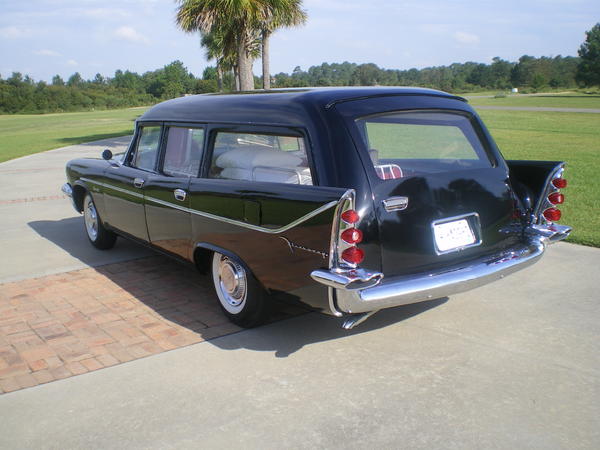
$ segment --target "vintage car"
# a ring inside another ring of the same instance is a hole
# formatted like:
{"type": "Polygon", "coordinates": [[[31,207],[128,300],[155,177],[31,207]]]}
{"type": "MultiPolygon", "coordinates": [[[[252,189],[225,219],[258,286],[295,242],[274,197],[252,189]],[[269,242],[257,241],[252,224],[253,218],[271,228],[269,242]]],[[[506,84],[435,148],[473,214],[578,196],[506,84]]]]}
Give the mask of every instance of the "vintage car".
{"type": "Polygon", "coordinates": [[[167,101],[152,107],[136,121],[134,136],[126,154],[117,160],[106,149],[102,159],[77,159],[69,162],[63,191],[71,197],[76,210],[83,213],[87,237],[99,249],[111,249],[118,235],[143,243],[211,274],[218,299],[225,314],[238,326],[255,326],[267,316],[269,300],[278,296],[301,301],[320,311],[345,318],[344,327],[349,329],[381,309],[443,297],[474,288],[531,265],[540,258],[548,244],[566,238],[571,228],[554,223],[561,218],[556,205],[563,202],[564,163],[543,161],[505,161],[479,117],[463,98],[429,89],[380,87],[277,90],[252,93],[189,96],[167,101]]]}

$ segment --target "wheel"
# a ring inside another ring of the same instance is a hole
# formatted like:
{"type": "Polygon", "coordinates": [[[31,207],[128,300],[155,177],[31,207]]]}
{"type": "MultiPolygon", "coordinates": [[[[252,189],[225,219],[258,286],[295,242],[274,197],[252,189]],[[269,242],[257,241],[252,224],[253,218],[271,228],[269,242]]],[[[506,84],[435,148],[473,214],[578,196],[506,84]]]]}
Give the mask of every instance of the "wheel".
{"type": "Polygon", "coordinates": [[[89,240],[96,248],[104,250],[112,248],[115,244],[117,235],[104,227],[97,212],[91,195],[88,192],[85,197],[83,206],[84,222],[85,229],[89,240]]]}
{"type": "Polygon", "coordinates": [[[268,314],[267,300],[262,288],[254,277],[238,262],[233,259],[214,251],[212,263],[212,276],[215,289],[223,312],[232,322],[241,327],[250,328],[261,324],[266,318],[268,314]]]}

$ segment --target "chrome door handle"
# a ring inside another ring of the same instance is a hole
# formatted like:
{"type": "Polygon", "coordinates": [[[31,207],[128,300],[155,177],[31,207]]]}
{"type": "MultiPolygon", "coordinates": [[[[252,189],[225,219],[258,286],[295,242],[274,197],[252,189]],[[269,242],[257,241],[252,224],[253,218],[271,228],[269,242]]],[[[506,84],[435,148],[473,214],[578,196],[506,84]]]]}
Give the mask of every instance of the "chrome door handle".
{"type": "Polygon", "coordinates": [[[185,191],[181,189],[175,189],[174,192],[174,196],[176,200],[180,201],[184,201],[186,197],[186,191],[185,191]]]}
{"type": "Polygon", "coordinates": [[[141,188],[143,185],[145,180],[140,178],[135,178],[133,181],[133,183],[134,187],[139,188],[141,188]]]}

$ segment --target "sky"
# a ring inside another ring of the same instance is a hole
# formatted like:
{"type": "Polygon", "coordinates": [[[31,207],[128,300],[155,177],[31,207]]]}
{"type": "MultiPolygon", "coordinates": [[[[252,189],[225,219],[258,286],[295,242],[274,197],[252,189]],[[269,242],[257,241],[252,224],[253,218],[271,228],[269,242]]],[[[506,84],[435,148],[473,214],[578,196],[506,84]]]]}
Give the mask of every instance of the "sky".
{"type": "MultiPolygon", "coordinates": [[[[304,0],[303,4],[309,19],[305,26],[277,31],[271,39],[271,71],[291,73],[297,65],[305,70],[314,65],[336,62],[374,63],[386,69],[408,69],[471,61],[489,63],[495,55],[513,62],[524,54],[535,56],[575,56],[589,29],[600,20],[600,1],[596,0],[397,0],[304,0]]],[[[182,33],[175,24],[176,0],[0,0],[0,76],[6,78],[15,71],[30,75],[33,79],[49,81],[56,73],[66,79],[76,71],[88,80],[98,73],[111,77],[117,69],[141,73],[160,68],[178,59],[198,77],[209,64],[199,44],[199,35],[182,33]]],[[[260,62],[256,61],[255,74],[260,74],[260,62]]]]}

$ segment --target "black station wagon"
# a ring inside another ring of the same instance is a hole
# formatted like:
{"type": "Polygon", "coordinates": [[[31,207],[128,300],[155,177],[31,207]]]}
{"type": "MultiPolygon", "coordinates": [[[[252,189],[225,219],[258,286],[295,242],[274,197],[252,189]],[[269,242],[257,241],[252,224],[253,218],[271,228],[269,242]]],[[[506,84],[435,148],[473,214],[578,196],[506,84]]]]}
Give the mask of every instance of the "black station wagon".
{"type": "Polygon", "coordinates": [[[133,239],[210,272],[223,311],[236,325],[253,326],[265,319],[269,298],[284,293],[328,314],[345,317],[344,327],[349,329],[381,309],[443,297],[480,286],[537,262],[548,244],[567,237],[571,228],[558,225],[562,196],[564,163],[541,161],[505,161],[476,112],[460,97],[433,90],[409,88],[324,88],[183,97],[155,105],[137,120],[133,139],[126,154],[117,161],[107,149],[101,159],[79,159],[68,162],[64,192],[71,196],[76,210],[83,213],[86,232],[92,244],[103,250],[113,246],[118,235],[133,239]]]}

